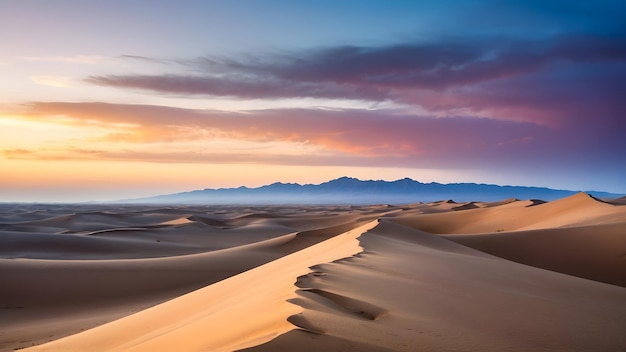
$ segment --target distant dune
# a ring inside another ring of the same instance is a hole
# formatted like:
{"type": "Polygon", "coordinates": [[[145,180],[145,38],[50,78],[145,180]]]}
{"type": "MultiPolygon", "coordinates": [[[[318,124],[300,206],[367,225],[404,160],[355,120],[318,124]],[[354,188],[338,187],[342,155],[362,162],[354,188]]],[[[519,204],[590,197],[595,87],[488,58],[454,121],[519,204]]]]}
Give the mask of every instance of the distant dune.
{"type": "Polygon", "coordinates": [[[494,201],[477,198],[467,202],[450,200],[402,205],[249,206],[53,205],[0,205],[0,347],[2,351],[25,348],[29,351],[563,351],[624,351],[626,347],[626,205],[623,199],[597,199],[583,192],[553,201],[509,199],[494,201]]]}

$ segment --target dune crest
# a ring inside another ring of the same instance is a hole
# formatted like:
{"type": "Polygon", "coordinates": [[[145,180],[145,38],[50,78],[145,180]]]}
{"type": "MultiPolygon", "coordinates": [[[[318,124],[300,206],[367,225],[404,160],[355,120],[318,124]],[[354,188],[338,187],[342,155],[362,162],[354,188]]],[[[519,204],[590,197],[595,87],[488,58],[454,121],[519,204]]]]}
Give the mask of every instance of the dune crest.
{"type": "Polygon", "coordinates": [[[494,257],[433,235],[399,225],[389,220],[383,220],[380,225],[361,236],[360,241],[365,250],[361,255],[348,260],[316,267],[316,274],[299,279],[299,286],[306,287],[294,302],[305,309],[291,319],[298,327],[265,344],[246,349],[247,352],[264,352],[288,350],[309,351],[531,351],[552,350],[575,351],[620,351],[626,344],[626,338],[623,334],[623,324],[626,320],[626,307],[622,303],[626,296],[626,289],[522,265],[494,257]]]}
{"type": "Polygon", "coordinates": [[[490,207],[466,209],[456,212],[440,212],[414,216],[415,214],[397,215],[397,221],[404,224],[427,232],[439,234],[468,234],[513,231],[601,224],[622,222],[626,213],[626,208],[610,204],[596,199],[584,193],[580,193],[555,201],[538,204],[532,201],[511,201],[495,206],[490,207]]]}
{"type": "Polygon", "coordinates": [[[291,329],[286,317],[298,311],[297,307],[286,301],[294,296],[293,278],[307,272],[309,267],[321,262],[327,262],[350,256],[361,251],[357,237],[378,224],[375,220],[320,243],[201,289],[141,312],[85,332],[32,348],[27,351],[114,350],[137,351],[174,350],[192,351],[197,350],[230,351],[263,342],[291,329]]]}

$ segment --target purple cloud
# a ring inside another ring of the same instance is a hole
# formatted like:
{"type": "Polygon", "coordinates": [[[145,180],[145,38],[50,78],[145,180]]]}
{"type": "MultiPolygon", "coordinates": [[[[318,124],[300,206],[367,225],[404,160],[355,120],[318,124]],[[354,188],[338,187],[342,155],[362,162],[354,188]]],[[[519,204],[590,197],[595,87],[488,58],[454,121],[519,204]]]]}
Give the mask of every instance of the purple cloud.
{"type": "MultiPolygon", "coordinates": [[[[318,146],[337,154],[342,163],[368,165],[374,162],[378,165],[413,167],[441,167],[477,166],[484,163],[501,162],[510,159],[522,160],[544,155],[563,152],[554,146],[554,132],[551,128],[534,124],[466,117],[440,118],[401,114],[396,111],[382,111],[294,109],[259,110],[240,113],[172,108],[156,106],[94,103],[35,103],[30,105],[32,117],[39,119],[60,114],[73,117],[76,124],[97,121],[114,124],[125,123],[140,126],[111,138],[128,142],[172,142],[206,138],[206,134],[200,133],[190,136],[189,129],[197,131],[214,131],[225,137],[254,141],[282,141],[302,143],[318,146]]],[[[332,155],[318,159],[334,165],[332,155]]]]}
{"type": "Polygon", "coordinates": [[[339,84],[332,82],[325,83],[285,80],[272,77],[224,77],[169,75],[154,76],[140,75],[129,75],[125,76],[99,76],[87,78],[87,82],[107,86],[155,91],[167,94],[202,95],[224,96],[251,99],[304,98],[304,97],[358,99],[377,100],[384,100],[387,96],[386,91],[373,87],[361,87],[339,84]]]}
{"type": "Polygon", "coordinates": [[[626,41],[622,39],[587,35],[568,35],[539,40],[516,40],[490,39],[461,41],[427,44],[409,44],[379,47],[367,47],[347,46],[305,51],[288,55],[279,55],[258,59],[221,59],[205,58],[194,62],[204,71],[203,75],[121,76],[93,76],[86,80],[91,83],[126,88],[135,88],[164,93],[185,94],[200,94],[249,98],[311,97],[325,98],[379,100],[387,99],[390,93],[397,90],[417,89],[440,90],[532,73],[544,69],[553,64],[568,63],[587,63],[626,62],[626,41]]]}
{"type": "Polygon", "coordinates": [[[550,125],[577,124],[580,130],[589,128],[622,127],[624,108],[623,100],[626,78],[626,42],[623,38],[578,34],[534,40],[489,39],[423,44],[411,44],[377,47],[346,46],[302,51],[288,54],[243,59],[231,58],[205,58],[185,63],[200,72],[195,74],[135,75],[92,76],[86,79],[90,83],[127,89],[139,89],[163,94],[224,96],[247,99],[314,98],[389,101],[419,106],[438,116],[466,115],[550,125]]]}

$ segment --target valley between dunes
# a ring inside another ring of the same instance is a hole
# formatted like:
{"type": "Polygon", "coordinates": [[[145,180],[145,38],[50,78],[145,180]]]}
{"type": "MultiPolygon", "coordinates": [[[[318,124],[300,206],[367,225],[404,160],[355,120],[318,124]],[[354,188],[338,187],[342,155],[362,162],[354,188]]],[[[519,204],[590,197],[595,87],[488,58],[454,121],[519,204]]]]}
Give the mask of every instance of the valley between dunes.
{"type": "Polygon", "coordinates": [[[581,193],[551,202],[511,199],[493,203],[440,201],[426,204],[354,206],[226,206],[70,205],[0,204],[0,350],[51,351],[570,351],[626,351],[626,199],[600,200],[581,193]]]}

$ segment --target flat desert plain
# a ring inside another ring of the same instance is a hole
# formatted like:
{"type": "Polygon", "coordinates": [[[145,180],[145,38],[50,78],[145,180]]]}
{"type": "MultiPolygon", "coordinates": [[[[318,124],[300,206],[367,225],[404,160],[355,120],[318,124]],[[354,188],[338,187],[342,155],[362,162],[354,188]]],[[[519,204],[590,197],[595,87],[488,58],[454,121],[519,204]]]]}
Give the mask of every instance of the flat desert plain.
{"type": "Polygon", "coordinates": [[[512,199],[494,203],[441,201],[427,204],[358,206],[164,206],[0,204],[0,350],[38,351],[540,351],[626,351],[626,199],[600,200],[581,193],[551,202],[512,199]]]}

